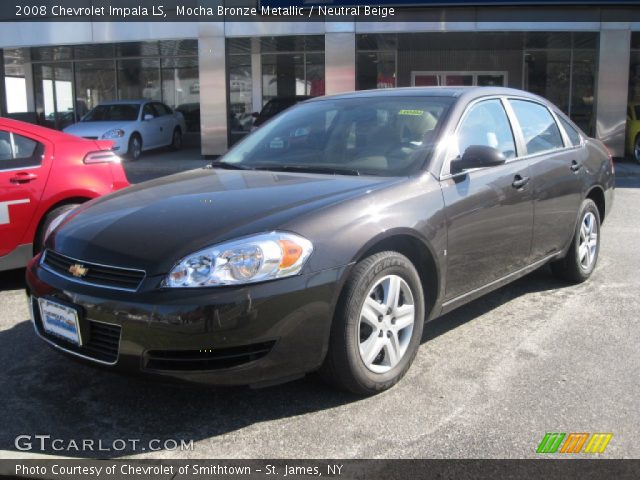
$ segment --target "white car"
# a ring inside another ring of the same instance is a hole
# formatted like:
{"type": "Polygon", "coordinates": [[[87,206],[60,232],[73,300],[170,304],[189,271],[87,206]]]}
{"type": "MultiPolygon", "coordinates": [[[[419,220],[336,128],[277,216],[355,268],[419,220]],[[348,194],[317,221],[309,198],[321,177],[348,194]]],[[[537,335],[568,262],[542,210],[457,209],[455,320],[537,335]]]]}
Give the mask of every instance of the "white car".
{"type": "Polygon", "coordinates": [[[133,160],[137,160],[143,151],[161,147],[170,146],[174,149],[180,149],[182,145],[182,136],[186,129],[185,120],[180,112],[174,112],[171,108],[160,102],[147,100],[124,100],[102,103],[93,109],[83,117],[81,121],[63,129],[67,133],[89,139],[106,139],[114,141],[113,150],[122,156],[127,155],[133,160]]]}

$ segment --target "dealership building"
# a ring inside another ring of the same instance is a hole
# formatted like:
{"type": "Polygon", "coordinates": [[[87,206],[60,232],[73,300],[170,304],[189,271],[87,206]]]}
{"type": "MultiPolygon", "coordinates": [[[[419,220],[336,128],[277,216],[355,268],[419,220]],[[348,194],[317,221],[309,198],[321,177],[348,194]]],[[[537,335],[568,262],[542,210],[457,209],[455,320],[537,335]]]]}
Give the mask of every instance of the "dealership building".
{"type": "MultiPolygon", "coordinates": [[[[148,98],[161,101],[185,114],[189,130],[200,136],[203,155],[219,155],[250,130],[254,112],[258,111],[272,98],[300,95],[322,95],[362,89],[414,86],[502,85],[531,91],[552,100],[586,132],[604,140],[616,157],[625,155],[625,123],[635,100],[640,104],[640,6],[599,4],[574,6],[530,1],[527,6],[453,6],[429,6],[429,2],[380,0],[375,4],[394,5],[396,16],[383,20],[373,17],[334,17],[319,21],[278,21],[277,17],[256,21],[190,22],[6,22],[0,29],[0,114],[60,129],[76,121],[97,104],[108,100],[148,98]]],[[[240,0],[226,4],[258,5],[258,0],[240,0]]]]}

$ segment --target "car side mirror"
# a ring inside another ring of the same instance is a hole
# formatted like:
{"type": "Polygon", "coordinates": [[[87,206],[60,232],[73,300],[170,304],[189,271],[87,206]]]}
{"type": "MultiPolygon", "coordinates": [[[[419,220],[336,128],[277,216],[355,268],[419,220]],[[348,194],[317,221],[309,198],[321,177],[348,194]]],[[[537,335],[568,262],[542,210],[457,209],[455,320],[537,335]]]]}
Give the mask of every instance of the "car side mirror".
{"type": "Polygon", "coordinates": [[[144,122],[145,121],[151,120],[155,118],[152,114],[145,114],[143,118],[144,122]]]}
{"type": "Polygon", "coordinates": [[[468,169],[477,168],[489,167],[501,165],[506,162],[506,156],[499,150],[492,147],[480,145],[472,145],[466,149],[462,157],[453,160],[450,164],[452,174],[458,173],[468,169]]]}

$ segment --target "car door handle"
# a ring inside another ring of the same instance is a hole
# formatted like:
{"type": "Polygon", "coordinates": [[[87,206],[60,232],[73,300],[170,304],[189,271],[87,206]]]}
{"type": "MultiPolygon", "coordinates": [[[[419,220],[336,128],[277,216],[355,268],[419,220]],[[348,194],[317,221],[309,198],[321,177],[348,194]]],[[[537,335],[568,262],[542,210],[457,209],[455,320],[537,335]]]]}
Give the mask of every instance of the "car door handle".
{"type": "Polygon", "coordinates": [[[9,178],[10,183],[15,184],[23,184],[28,183],[36,179],[37,179],[37,175],[33,173],[22,172],[18,172],[15,176],[9,178]]]}
{"type": "Polygon", "coordinates": [[[530,178],[528,177],[522,177],[520,174],[516,175],[512,184],[513,188],[519,189],[523,188],[530,180],[530,178]]]}
{"type": "Polygon", "coordinates": [[[570,167],[571,171],[576,172],[577,172],[582,168],[582,164],[578,162],[575,160],[573,160],[570,167]]]}

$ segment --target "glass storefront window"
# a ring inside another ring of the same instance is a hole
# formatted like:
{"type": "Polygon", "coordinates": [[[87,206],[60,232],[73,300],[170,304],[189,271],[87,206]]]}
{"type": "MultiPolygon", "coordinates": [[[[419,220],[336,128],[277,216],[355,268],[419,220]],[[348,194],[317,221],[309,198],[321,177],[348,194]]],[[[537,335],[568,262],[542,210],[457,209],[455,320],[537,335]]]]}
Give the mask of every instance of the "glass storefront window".
{"type": "Polygon", "coordinates": [[[90,110],[103,102],[116,99],[114,62],[109,60],[97,61],[77,62],[75,65],[76,111],[76,116],[79,121],[90,110]]]}
{"type": "Polygon", "coordinates": [[[238,134],[240,137],[249,132],[253,123],[251,61],[251,55],[231,55],[229,58],[229,105],[230,109],[229,114],[229,126],[232,142],[238,134]]]}
{"type": "Polygon", "coordinates": [[[162,58],[162,100],[168,105],[175,108],[185,104],[199,104],[200,92],[198,65],[197,58],[186,57],[162,58]]]}
{"type": "Polygon", "coordinates": [[[312,53],[306,55],[306,94],[312,96],[321,96],[325,94],[325,58],[324,54],[318,53],[310,54],[312,53]]]}
{"type": "Polygon", "coordinates": [[[262,91],[263,105],[273,98],[280,97],[303,96],[308,95],[313,96],[324,95],[325,89],[325,78],[324,53],[298,53],[294,52],[287,54],[269,54],[261,56],[262,68],[262,91]]]}
{"type": "Polygon", "coordinates": [[[156,57],[160,55],[160,48],[158,42],[129,42],[125,43],[116,44],[115,47],[117,57],[156,57]]]}
{"type": "Polygon", "coordinates": [[[120,60],[117,62],[118,86],[118,99],[141,99],[162,100],[162,95],[160,77],[160,60],[155,58],[151,59],[136,59],[120,60]]]}
{"type": "Polygon", "coordinates": [[[34,75],[36,110],[39,124],[52,128],[61,129],[75,122],[73,95],[72,68],[70,63],[57,63],[53,64],[34,64],[34,75]]]}
{"type": "Polygon", "coordinates": [[[24,53],[23,49],[5,49],[3,52],[5,93],[7,113],[23,113],[28,111],[27,98],[27,85],[25,73],[24,57],[24,53]]]}
{"type": "Polygon", "coordinates": [[[569,114],[572,120],[584,131],[590,135],[595,134],[595,122],[594,113],[597,67],[598,58],[595,50],[573,50],[572,76],[571,97],[571,105],[569,114]]]}
{"type": "Polygon", "coordinates": [[[356,88],[359,90],[383,88],[392,88],[396,86],[396,56],[395,52],[363,52],[357,54],[357,69],[356,88]]]}
{"type": "Polygon", "coordinates": [[[524,75],[523,88],[547,98],[564,111],[582,129],[589,135],[595,135],[595,119],[594,112],[597,70],[597,44],[598,34],[589,32],[566,33],[560,32],[525,33],[525,46],[547,46],[545,49],[530,48],[524,50],[524,75]]]}
{"type": "MultiPolygon", "coordinates": [[[[193,39],[109,44],[79,45],[68,47],[52,47],[19,49],[30,55],[33,71],[35,109],[38,123],[59,129],[79,120],[90,110],[101,103],[117,99],[139,99],[143,98],[162,101],[183,113],[189,131],[199,131],[200,108],[199,97],[198,41],[193,39]]],[[[22,88],[19,81],[26,85],[20,108],[24,108],[27,85],[24,74],[18,72],[16,66],[11,66],[6,72],[14,72],[16,80],[10,80],[13,92],[22,88]]]]}
{"type": "Polygon", "coordinates": [[[84,59],[88,60],[105,59],[113,58],[115,53],[113,44],[97,44],[93,45],[79,45],[73,47],[73,59],[84,59]]]}
{"type": "Polygon", "coordinates": [[[546,98],[556,105],[565,112],[568,113],[569,101],[571,52],[568,48],[567,50],[538,50],[528,51],[524,53],[525,81],[524,88],[528,91],[537,94],[546,98]]]}

